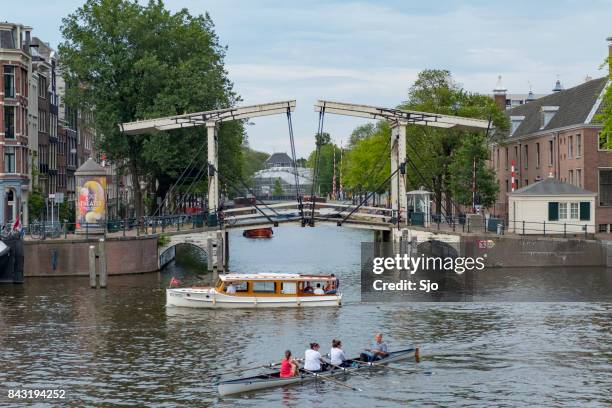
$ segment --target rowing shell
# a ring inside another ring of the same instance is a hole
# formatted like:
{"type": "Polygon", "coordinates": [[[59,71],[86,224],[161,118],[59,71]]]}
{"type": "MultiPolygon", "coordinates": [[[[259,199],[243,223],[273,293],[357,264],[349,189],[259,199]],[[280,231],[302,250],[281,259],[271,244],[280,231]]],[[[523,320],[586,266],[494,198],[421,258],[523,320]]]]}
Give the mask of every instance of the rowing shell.
{"type": "MultiPolygon", "coordinates": [[[[334,369],[317,373],[316,377],[301,370],[299,376],[280,378],[278,370],[255,376],[236,379],[233,380],[221,381],[218,386],[218,391],[221,396],[225,396],[235,394],[253,391],[269,388],[285,386],[313,381],[317,378],[322,380],[337,373],[349,373],[370,367],[364,362],[354,358],[352,361],[360,362],[365,365],[354,367],[348,367],[344,370],[334,369]]],[[[406,349],[390,352],[388,357],[376,361],[376,365],[385,364],[405,359],[409,357],[414,357],[415,348],[406,349]]]]}

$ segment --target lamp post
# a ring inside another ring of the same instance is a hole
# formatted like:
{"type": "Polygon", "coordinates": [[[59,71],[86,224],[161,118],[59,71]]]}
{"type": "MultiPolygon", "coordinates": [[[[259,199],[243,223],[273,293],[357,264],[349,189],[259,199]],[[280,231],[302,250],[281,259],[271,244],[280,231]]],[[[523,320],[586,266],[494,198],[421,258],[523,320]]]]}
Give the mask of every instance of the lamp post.
{"type": "Polygon", "coordinates": [[[146,186],[146,181],[140,179],[139,184],[141,192],[141,200],[142,216],[144,216],[145,212],[145,199],[144,201],[145,195],[144,197],[146,186]]]}

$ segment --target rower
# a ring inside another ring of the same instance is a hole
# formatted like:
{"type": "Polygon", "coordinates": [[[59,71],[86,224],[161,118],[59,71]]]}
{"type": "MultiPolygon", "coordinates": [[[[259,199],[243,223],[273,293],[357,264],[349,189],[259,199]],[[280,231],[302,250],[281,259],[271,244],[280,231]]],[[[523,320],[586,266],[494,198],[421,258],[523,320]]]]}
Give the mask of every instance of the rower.
{"type": "Polygon", "coordinates": [[[325,293],[323,289],[321,287],[321,283],[317,283],[316,288],[313,293],[316,295],[324,295],[325,293]]]}
{"type": "Polygon", "coordinates": [[[236,294],[236,287],[233,282],[230,282],[226,289],[226,294],[236,294]]]}
{"type": "Polygon", "coordinates": [[[332,341],[332,347],[330,353],[330,360],[331,364],[344,367],[351,365],[347,363],[345,354],[341,347],[343,346],[340,340],[334,339],[332,341]]]}
{"type": "Polygon", "coordinates": [[[291,351],[286,349],[285,355],[281,362],[280,375],[279,373],[280,378],[298,376],[298,366],[295,360],[291,358],[291,351]]]}
{"type": "Polygon", "coordinates": [[[375,336],[375,342],[364,352],[360,354],[360,358],[364,361],[371,362],[377,360],[382,359],[388,356],[388,348],[386,344],[382,342],[382,337],[383,339],[382,333],[377,333],[375,336]]]}
{"type": "Polygon", "coordinates": [[[322,359],[321,355],[318,350],[319,350],[320,346],[318,343],[314,342],[310,344],[310,349],[306,350],[305,352],[304,365],[304,369],[313,372],[321,372],[321,365],[322,359]]]}

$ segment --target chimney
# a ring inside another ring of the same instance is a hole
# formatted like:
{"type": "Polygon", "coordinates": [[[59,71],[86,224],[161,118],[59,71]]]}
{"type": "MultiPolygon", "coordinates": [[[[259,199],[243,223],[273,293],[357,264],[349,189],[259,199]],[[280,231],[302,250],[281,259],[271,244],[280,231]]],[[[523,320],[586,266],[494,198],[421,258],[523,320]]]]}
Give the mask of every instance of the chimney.
{"type": "Polygon", "coordinates": [[[500,75],[499,74],[497,84],[494,90],[493,89],[494,99],[495,103],[499,106],[501,110],[506,110],[507,105],[506,104],[507,89],[504,88],[502,84],[502,76],[500,75]]]}

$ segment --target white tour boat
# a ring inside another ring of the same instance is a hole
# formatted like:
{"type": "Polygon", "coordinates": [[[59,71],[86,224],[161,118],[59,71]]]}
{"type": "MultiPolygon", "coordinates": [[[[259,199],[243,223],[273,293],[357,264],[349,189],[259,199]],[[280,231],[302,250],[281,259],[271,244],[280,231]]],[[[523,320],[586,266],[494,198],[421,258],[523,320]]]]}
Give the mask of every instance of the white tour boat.
{"type": "Polygon", "coordinates": [[[166,293],[166,306],[173,306],[199,308],[248,308],[293,307],[340,306],[342,297],[338,289],[339,282],[334,275],[307,275],[283,273],[249,274],[221,274],[215,287],[167,288],[166,293]]]}

